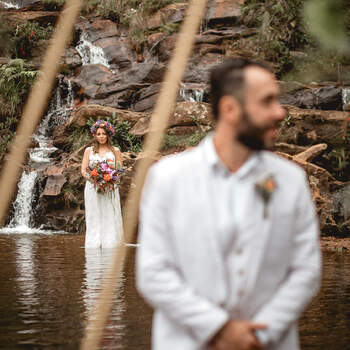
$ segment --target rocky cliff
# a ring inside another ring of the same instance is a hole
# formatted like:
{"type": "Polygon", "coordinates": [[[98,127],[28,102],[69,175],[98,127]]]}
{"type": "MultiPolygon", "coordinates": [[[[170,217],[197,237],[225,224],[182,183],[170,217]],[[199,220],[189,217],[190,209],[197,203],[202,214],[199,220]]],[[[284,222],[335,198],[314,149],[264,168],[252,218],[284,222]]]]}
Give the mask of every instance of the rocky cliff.
{"type": "MultiPolygon", "coordinates": [[[[94,12],[80,17],[75,26],[75,32],[62,60],[61,71],[57,81],[72,88],[74,99],[64,122],[50,129],[51,144],[57,148],[52,155],[52,163],[40,168],[40,180],[36,183],[37,203],[35,209],[34,224],[45,228],[79,232],[84,232],[83,180],[80,175],[80,164],[83,151],[88,141],[88,126],[90,121],[99,117],[106,117],[119,127],[121,137],[115,139],[124,153],[127,170],[120,187],[123,204],[132,183],[132,175],[138,160],[144,156],[137,145],[147,132],[150,115],[162,85],[163,76],[177,38],[177,30],[183,19],[187,3],[174,2],[143,19],[142,38],[132,35],[131,28],[102,17],[94,12]]],[[[275,151],[301,165],[307,172],[320,218],[322,231],[326,234],[349,234],[350,230],[348,219],[347,197],[350,166],[347,159],[349,138],[348,127],[347,96],[346,82],[333,81],[327,82],[307,83],[280,81],[283,93],[281,100],[288,110],[288,116],[281,127],[275,151]]],[[[211,68],[228,57],[249,57],[258,58],[256,50],[251,50],[248,44],[242,48],[242,44],[253,40],[259,33],[258,28],[244,26],[241,20],[243,0],[219,0],[209,4],[179,91],[177,104],[171,118],[162,151],[158,157],[194,146],[213,128],[208,101],[208,75],[211,68]]],[[[58,11],[48,10],[39,2],[26,8],[3,10],[11,23],[36,22],[43,26],[56,23],[58,11]]],[[[41,43],[33,48],[29,61],[38,68],[49,39],[43,39],[41,43]]],[[[304,53],[294,54],[299,57],[304,53]]],[[[343,70],[349,69],[345,64],[343,70]]],[[[30,171],[30,163],[26,169],[30,171]]]]}

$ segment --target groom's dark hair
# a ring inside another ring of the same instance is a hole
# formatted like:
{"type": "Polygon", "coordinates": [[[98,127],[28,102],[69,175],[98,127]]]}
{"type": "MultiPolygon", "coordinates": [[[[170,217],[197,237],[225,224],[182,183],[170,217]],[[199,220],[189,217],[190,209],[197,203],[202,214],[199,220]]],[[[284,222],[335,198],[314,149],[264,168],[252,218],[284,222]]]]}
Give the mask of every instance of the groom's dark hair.
{"type": "Polygon", "coordinates": [[[214,120],[217,121],[219,117],[218,105],[221,98],[228,95],[236,97],[241,102],[243,102],[242,94],[244,86],[244,75],[243,73],[246,68],[253,66],[259,67],[268,71],[271,72],[270,68],[265,63],[239,58],[233,58],[235,59],[230,59],[212,69],[210,76],[211,103],[214,120]]]}

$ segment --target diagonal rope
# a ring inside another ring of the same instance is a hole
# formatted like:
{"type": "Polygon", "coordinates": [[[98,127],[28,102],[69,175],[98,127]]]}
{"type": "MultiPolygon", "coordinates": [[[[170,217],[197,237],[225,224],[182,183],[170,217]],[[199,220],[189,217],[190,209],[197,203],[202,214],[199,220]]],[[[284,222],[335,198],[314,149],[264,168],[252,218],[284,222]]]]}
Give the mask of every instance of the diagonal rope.
{"type": "MultiPolygon", "coordinates": [[[[127,242],[134,242],[138,218],[139,203],[143,184],[148,169],[153,162],[152,157],[160,148],[163,137],[168,124],[169,117],[174,107],[177,95],[178,89],[194,44],[196,34],[205,11],[207,0],[192,0],[189,4],[188,10],[179,34],[174,53],[167,70],[162,88],[155,107],[151,120],[150,131],[147,136],[144,145],[144,152],[149,156],[141,160],[137,167],[135,177],[135,187],[131,189],[125,209],[124,229],[127,242]]],[[[104,327],[112,305],[114,291],[119,281],[119,278],[127,252],[125,245],[121,244],[116,249],[114,253],[112,264],[104,277],[100,294],[98,300],[90,317],[81,346],[81,350],[93,350],[97,349],[102,337],[104,327]]]]}
{"type": "Polygon", "coordinates": [[[16,131],[16,135],[12,143],[11,148],[2,172],[0,183],[0,192],[2,199],[0,202],[0,227],[2,225],[10,203],[17,181],[20,170],[25,158],[27,150],[31,141],[31,137],[40,121],[47,105],[58,70],[60,60],[65,48],[71,37],[71,33],[75,22],[80,10],[82,0],[67,0],[66,4],[61,14],[57,25],[44,59],[41,72],[34,85],[31,91],[23,111],[19,126],[16,131]]]}

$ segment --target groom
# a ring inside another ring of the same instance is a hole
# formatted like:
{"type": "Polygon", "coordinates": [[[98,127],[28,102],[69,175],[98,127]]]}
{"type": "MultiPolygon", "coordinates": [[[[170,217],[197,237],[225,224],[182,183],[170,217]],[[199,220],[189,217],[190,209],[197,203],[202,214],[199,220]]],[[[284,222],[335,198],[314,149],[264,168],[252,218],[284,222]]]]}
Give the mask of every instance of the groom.
{"type": "Polygon", "coordinates": [[[267,151],[273,145],[279,123],[286,115],[279,102],[279,87],[273,74],[262,64],[240,59],[231,59],[213,70],[211,76],[212,109],[216,123],[215,132],[194,149],[161,160],[151,168],[144,188],[140,216],[140,245],[137,258],[137,283],[139,291],[154,308],[152,348],[156,350],[248,350],[252,349],[287,350],[299,350],[297,327],[298,318],[319,288],[320,278],[320,253],[318,241],[318,224],[305,173],[298,166],[267,151]]]}

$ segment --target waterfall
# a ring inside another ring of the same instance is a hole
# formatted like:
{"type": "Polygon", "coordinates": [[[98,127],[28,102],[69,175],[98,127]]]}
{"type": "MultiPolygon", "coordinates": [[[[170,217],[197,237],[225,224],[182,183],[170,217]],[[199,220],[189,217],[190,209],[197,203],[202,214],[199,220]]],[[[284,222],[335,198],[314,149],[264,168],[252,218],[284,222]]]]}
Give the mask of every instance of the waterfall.
{"type": "Polygon", "coordinates": [[[74,101],[74,97],[70,80],[67,81],[67,96],[63,97],[65,86],[64,78],[59,78],[58,86],[53,96],[52,101],[49,107],[48,112],[37,129],[34,139],[39,143],[39,147],[31,149],[29,153],[30,159],[33,163],[49,163],[51,160],[49,156],[57,149],[51,145],[51,140],[48,134],[55,127],[64,123],[73,107],[74,101]]]}
{"type": "Polygon", "coordinates": [[[23,7],[34,3],[40,1],[38,0],[0,0],[0,5],[3,5],[5,9],[19,9],[23,7]]]}
{"type": "Polygon", "coordinates": [[[4,1],[0,1],[0,5],[3,5],[6,9],[10,9],[14,8],[15,9],[19,9],[20,7],[19,5],[11,1],[7,0],[2,0],[4,1]]]}
{"type": "Polygon", "coordinates": [[[346,106],[348,106],[350,103],[350,88],[343,88],[342,91],[343,110],[345,110],[346,106]]]}
{"type": "Polygon", "coordinates": [[[34,188],[37,176],[38,175],[36,171],[32,171],[27,174],[24,170],[18,185],[18,194],[16,199],[13,205],[14,207],[14,216],[8,226],[16,231],[23,232],[30,231],[30,224],[32,205],[34,194],[34,188]]]}
{"type": "Polygon", "coordinates": [[[179,94],[184,101],[197,102],[203,102],[204,96],[204,90],[205,89],[194,86],[194,84],[187,85],[187,84],[181,82],[180,85],[179,94]]]}
{"type": "Polygon", "coordinates": [[[77,44],[76,49],[81,57],[83,66],[84,65],[91,64],[99,64],[103,65],[109,69],[110,69],[110,66],[104,52],[102,48],[94,45],[92,43],[89,39],[87,33],[83,32],[82,31],[78,45],[77,44]]]}
{"type": "Polygon", "coordinates": [[[14,216],[7,227],[0,229],[0,233],[53,233],[49,231],[43,231],[39,229],[31,227],[31,221],[36,180],[38,176],[39,169],[43,169],[51,160],[50,156],[56,149],[52,144],[50,133],[55,127],[64,123],[73,107],[74,102],[74,98],[71,84],[69,80],[65,82],[63,78],[61,78],[51,100],[47,113],[38,127],[33,138],[38,142],[39,146],[29,150],[29,165],[32,170],[28,172],[24,171],[19,182],[17,196],[13,204],[14,210],[14,216]]]}

